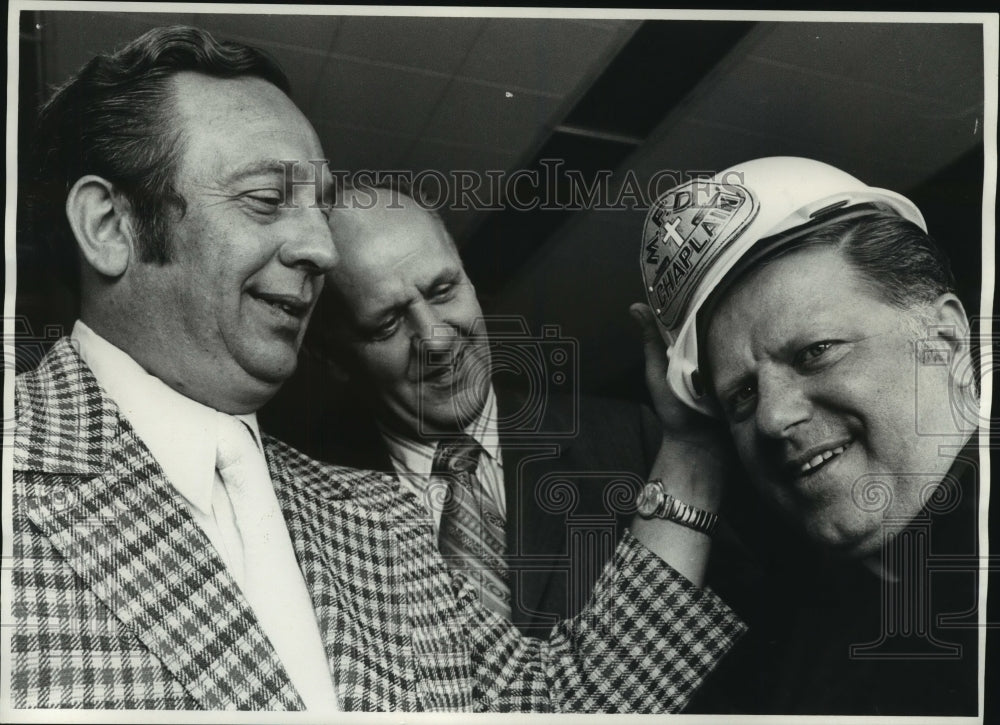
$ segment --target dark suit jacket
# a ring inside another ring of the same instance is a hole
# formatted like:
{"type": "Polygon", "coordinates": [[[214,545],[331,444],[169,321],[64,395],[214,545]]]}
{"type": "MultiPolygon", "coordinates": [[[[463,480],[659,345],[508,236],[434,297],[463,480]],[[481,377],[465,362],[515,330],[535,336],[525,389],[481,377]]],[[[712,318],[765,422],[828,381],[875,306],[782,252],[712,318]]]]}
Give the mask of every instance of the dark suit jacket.
{"type": "Polygon", "coordinates": [[[804,715],[909,716],[975,715],[977,706],[978,632],[977,626],[978,441],[976,436],[958,456],[943,484],[905,530],[889,536],[883,555],[899,575],[898,581],[883,581],[856,562],[836,559],[817,546],[807,544],[782,523],[759,514],[768,528],[751,539],[761,567],[752,579],[744,575],[740,582],[718,582],[714,588],[748,620],[750,631],[699,691],[686,712],[804,715]]]}
{"type": "MultiPolygon", "coordinates": [[[[512,585],[512,620],[525,634],[546,637],[555,623],[578,612],[588,597],[598,574],[611,555],[634,506],[634,495],[647,476],[660,443],[660,425],[650,410],[634,403],[590,397],[551,396],[543,400],[533,400],[520,391],[496,386],[507,511],[507,559],[512,585]]],[[[337,464],[394,473],[389,453],[370,413],[359,400],[341,401],[316,417],[318,421],[311,429],[285,430],[281,436],[317,459],[337,464]]]]}

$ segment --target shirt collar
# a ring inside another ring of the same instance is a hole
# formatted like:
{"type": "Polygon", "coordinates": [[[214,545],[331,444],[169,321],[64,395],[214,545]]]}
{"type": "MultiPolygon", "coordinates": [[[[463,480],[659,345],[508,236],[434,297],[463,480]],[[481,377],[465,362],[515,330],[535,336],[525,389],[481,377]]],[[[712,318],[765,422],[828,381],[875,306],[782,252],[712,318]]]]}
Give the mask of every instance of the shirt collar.
{"type": "MultiPolygon", "coordinates": [[[[81,357],[90,368],[101,387],[119,408],[162,469],[167,479],[184,498],[205,515],[211,514],[216,465],[217,411],[182,395],[145,371],[133,358],[78,320],[71,335],[81,357]]],[[[259,446],[261,438],[255,414],[235,416],[249,426],[259,446]]]]}
{"type": "Polygon", "coordinates": [[[500,461],[501,452],[497,418],[497,404],[494,390],[491,384],[488,391],[486,403],[480,416],[468,426],[465,432],[474,438],[494,461],[500,461]]]}
{"type": "MultiPolygon", "coordinates": [[[[430,476],[438,441],[434,440],[429,441],[405,438],[380,423],[379,427],[396,468],[413,474],[422,480],[430,476]]],[[[500,442],[497,421],[497,406],[495,393],[492,384],[488,390],[487,399],[482,412],[464,431],[480,444],[489,458],[499,465],[502,464],[500,442]]]]}

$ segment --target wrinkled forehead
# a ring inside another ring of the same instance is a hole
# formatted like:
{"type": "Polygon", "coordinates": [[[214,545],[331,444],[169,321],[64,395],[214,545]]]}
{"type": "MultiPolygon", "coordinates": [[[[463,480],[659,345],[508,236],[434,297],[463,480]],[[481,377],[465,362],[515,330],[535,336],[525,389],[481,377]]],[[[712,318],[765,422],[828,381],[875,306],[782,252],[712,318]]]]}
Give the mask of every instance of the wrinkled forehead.
{"type": "Polygon", "coordinates": [[[452,262],[458,259],[458,252],[440,220],[408,196],[387,189],[349,189],[344,191],[331,211],[330,226],[340,260],[332,271],[333,277],[347,275],[357,268],[390,268],[406,259],[411,263],[447,260],[452,262]]]}
{"type": "Polygon", "coordinates": [[[317,135],[309,122],[290,98],[272,83],[256,77],[218,78],[199,73],[186,71],[173,76],[170,110],[175,116],[180,140],[184,145],[183,163],[188,169],[202,173],[224,173],[247,164],[260,157],[284,161],[294,164],[297,177],[304,172],[309,176],[314,162],[322,163],[322,149],[317,135]]]}
{"type": "MultiPolygon", "coordinates": [[[[767,251],[755,257],[751,256],[726,276],[698,312],[697,321],[699,368],[710,375],[708,355],[713,325],[722,317],[736,313],[744,320],[753,323],[746,330],[753,335],[764,335],[773,331],[772,321],[791,317],[804,324],[824,322],[830,316],[842,315],[848,308],[842,304],[846,299],[859,295],[866,297],[871,295],[870,286],[837,246],[831,243],[804,243],[767,251]]],[[[856,309],[857,315],[864,316],[864,309],[856,309]]]]}

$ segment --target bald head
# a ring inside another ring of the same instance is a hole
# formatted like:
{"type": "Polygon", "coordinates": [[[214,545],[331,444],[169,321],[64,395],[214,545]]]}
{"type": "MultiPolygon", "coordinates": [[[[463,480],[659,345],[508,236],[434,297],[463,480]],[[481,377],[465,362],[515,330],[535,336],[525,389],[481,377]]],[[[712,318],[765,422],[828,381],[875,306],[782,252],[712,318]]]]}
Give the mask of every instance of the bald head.
{"type": "Polygon", "coordinates": [[[345,292],[365,283],[374,277],[382,287],[392,267],[410,264],[415,256],[432,253],[452,258],[461,266],[458,253],[453,241],[437,215],[423,208],[411,197],[394,190],[384,189],[365,190],[347,190],[342,204],[335,206],[330,218],[330,226],[341,261],[328,275],[328,281],[334,289],[345,292]]]}
{"type": "Polygon", "coordinates": [[[329,217],[338,262],[328,275],[321,316],[313,324],[322,326],[315,337],[328,340],[324,347],[338,351],[339,361],[352,377],[361,382],[385,423],[414,438],[462,429],[482,412],[489,387],[490,371],[488,348],[482,326],[482,312],[455,245],[440,219],[411,198],[392,189],[351,190],[329,217]],[[434,365],[428,365],[429,353],[434,352],[434,365]]]}

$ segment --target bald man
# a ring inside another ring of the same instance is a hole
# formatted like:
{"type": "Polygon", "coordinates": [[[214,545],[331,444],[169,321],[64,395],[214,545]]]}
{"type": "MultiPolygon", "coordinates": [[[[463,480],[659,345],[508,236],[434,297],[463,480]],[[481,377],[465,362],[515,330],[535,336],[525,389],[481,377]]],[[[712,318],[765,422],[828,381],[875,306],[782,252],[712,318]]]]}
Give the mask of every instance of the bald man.
{"type": "Polygon", "coordinates": [[[660,426],[649,410],[635,404],[579,396],[556,390],[552,380],[574,375],[575,349],[556,338],[516,337],[490,340],[474,287],[464,271],[456,245],[439,217],[400,189],[353,189],[330,217],[338,258],[310,331],[311,344],[351,390],[351,406],[337,405],[298,444],[322,460],[393,473],[425,506],[444,554],[455,564],[463,555],[448,542],[448,488],[435,469],[446,445],[466,436],[475,442],[476,476],[485,494],[475,518],[494,520],[494,550],[485,557],[496,565],[501,610],[526,634],[542,637],[557,620],[576,614],[622,531],[622,518],[648,473],[660,441],[660,426]],[[541,390],[531,385],[534,364],[544,370],[541,390]]]}

